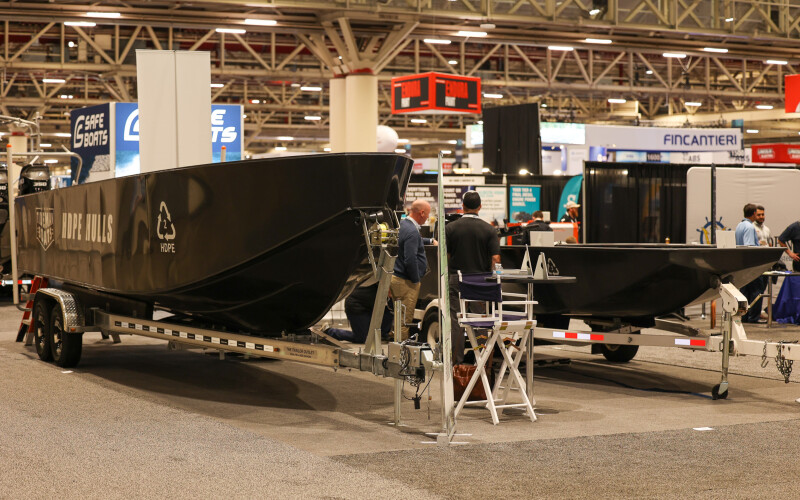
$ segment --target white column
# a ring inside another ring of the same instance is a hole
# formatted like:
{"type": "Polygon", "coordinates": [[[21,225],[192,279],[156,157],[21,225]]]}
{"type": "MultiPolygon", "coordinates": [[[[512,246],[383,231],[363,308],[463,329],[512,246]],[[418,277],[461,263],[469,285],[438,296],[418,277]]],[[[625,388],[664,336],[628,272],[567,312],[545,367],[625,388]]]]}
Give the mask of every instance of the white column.
{"type": "Polygon", "coordinates": [[[370,73],[357,73],[346,76],[346,152],[375,152],[377,148],[378,105],[377,84],[377,77],[370,73]]]}
{"type": "Polygon", "coordinates": [[[347,135],[346,130],[347,105],[346,98],[346,79],[343,76],[329,80],[330,90],[330,108],[329,135],[331,152],[342,152],[346,151],[346,139],[347,135]]]}
{"type": "Polygon", "coordinates": [[[193,165],[211,163],[211,140],[210,53],[204,52],[136,50],[139,109],[140,169],[142,173],[193,165]]]}

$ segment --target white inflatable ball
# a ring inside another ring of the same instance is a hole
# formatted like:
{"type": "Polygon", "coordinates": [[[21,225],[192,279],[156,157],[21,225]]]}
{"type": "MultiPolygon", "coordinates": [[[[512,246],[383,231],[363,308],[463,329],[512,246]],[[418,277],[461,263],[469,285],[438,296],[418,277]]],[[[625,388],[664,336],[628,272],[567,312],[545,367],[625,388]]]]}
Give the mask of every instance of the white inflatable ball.
{"type": "Polygon", "coordinates": [[[398,144],[398,133],[390,127],[383,125],[379,125],[377,128],[377,152],[394,152],[398,144]]]}

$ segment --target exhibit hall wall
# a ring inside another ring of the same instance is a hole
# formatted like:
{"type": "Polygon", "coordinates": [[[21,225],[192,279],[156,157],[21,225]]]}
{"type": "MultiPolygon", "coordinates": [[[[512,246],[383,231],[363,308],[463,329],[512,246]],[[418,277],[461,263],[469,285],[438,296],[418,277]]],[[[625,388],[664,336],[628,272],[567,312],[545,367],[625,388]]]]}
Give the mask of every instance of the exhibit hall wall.
{"type": "MultiPolygon", "coordinates": [[[[721,167],[717,169],[716,210],[718,230],[734,230],[736,226],[743,218],[743,207],[747,202],[765,206],[765,225],[770,228],[773,240],[789,225],[798,220],[797,194],[800,190],[800,170],[793,168],[731,168],[721,167]]],[[[686,242],[709,243],[710,219],[710,167],[693,167],[687,171],[686,234],[686,242]]]]}

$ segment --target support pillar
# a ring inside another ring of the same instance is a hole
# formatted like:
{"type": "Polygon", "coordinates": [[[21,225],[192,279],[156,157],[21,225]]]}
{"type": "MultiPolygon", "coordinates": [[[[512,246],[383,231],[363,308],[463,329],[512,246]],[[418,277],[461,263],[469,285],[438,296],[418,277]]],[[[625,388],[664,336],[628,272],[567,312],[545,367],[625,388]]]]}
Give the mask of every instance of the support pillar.
{"type": "Polygon", "coordinates": [[[370,72],[352,73],[346,77],[346,152],[377,152],[377,146],[378,104],[377,77],[370,72]]]}
{"type": "Polygon", "coordinates": [[[346,86],[346,80],[344,76],[340,76],[330,80],[330,104],[329,108],[330,112],[329,134],[331,152],[337,153],[347,151],[346,147],[347,129],[346,121],[347,117],[346,86]]]}

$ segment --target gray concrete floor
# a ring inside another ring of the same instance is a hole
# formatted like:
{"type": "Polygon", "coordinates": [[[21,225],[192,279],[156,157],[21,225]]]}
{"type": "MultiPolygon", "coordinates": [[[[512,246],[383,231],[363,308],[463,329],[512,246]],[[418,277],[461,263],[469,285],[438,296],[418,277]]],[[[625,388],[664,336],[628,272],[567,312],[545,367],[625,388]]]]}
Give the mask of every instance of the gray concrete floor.
{"type": "MultiPolygon", "coordinates": [[[[538,422],[532,423],[519,414],[502,415],[500,425],[493,426],[486,409],[466,409],[457,423],[463,444],[444,448],[429,444],[425,433],[440,430],[439,381],[432,382],[419,410],[404,400],[402,428],[391,427],[393,382],[359,372],[339,371],[287,362],[226,358],[188,351],[168,351],[163,342],[128,336],[117,346],[87,333],[81,365],[70,371],[39,361],[33,349],[13,341],[22,314],[12,307],[0,305],[0,498],[13,498],[232,497],[391,498],[470,498],[480,496],[507,498],[566,498],[589,497],[638,498],[761,498],[800,495],[800,466],[794,456],[800,440],[800,386],[797,375],[786,385],[772,363],[762,369],[758,358],[733,358],[729,399],[713,402],[708,391],[719,381],[720,354],[644,347],[630,364],[611,364],[585,347],[536,347],[537,354],[569,359],[571,364],[537,367],[535,376],[538,422]]],[[[800,339],[798,327],[765,328],[754,324],[747,329],[751,338],[800,339]]],[[[698,326],[707,326],[708,320],[693,319],[698,326]]]]}

